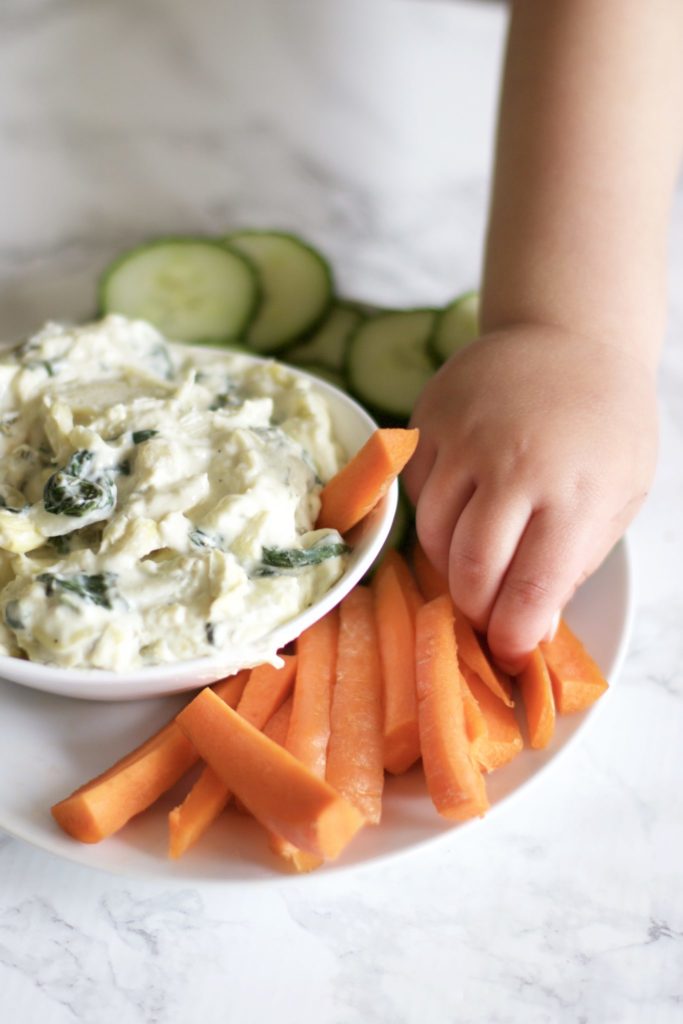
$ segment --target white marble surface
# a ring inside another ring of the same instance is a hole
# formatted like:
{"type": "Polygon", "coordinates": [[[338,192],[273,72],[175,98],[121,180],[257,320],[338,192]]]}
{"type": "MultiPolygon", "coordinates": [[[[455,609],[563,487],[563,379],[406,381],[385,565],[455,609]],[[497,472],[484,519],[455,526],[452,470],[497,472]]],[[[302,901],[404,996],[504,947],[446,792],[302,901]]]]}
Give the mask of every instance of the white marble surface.
{"type": "MultiPolygon", "coordinates": [[[[632,533],[639,576],[638,610],[630,654],[609,706],[572,749],[522,796],[477,825],[383,867],[243,888],[121,879],[83,869],[4,836],[0,840],[0,1019],[15,1024],[133,1024],[277,1020],[283,1024],[405,1024],[683,1021],[683,641],[683,532],[681,527],[683,439],[683,194],[679,194],[673,221],[670,332],[661,375],[662,456],[656,486],[632,533]]],[[[30,328],[45,316],[88,314],[96,272],[121,246],[158,231],[220,230],[238,223],[293,226],[329,252],[343,289],[376,302],[437,303],[476,281],[481,250],[497,75],[505,15],[495,4],[393,0],[196,0],[148,0],[90,3],[79,0],[6,0],[0,7],[0,324],[6,337],[30,328]]]]}

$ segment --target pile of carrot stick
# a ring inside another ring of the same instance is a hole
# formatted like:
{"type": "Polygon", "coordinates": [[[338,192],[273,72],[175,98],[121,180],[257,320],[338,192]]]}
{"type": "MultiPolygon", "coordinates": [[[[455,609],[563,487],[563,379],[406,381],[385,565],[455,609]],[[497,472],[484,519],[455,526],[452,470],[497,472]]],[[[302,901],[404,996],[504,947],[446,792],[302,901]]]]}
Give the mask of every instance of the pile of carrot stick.
{"type": "MultiPolygon", "coordinates": [[[[202,689],[171,722],[118,762],[51,808],[57,824],[77,840],[93,844],[115,833],[177,783],[201,759],[204,765],[180,804],[168,814],[169,855],[177,859],[196,843],[232,800],[259,821],[275,854],[294,871],[308,871],[339,856],[361,827],[380,824],[385,775],[421,769],[437,813],[456,822],[485,814],[487,809],[486,774],[509,763],[527,745],[538,750],[552,742],[556,715],[587,709],[608,687],[599,669],[563,620],[554,641],[537,647],[520,677],[509,679],[493,664],[479,635],[451,601],[446,584],[416,544],[409,562],[395,550],[385,553],[368,586],[356,586],[338,606],[304,632],[279,669],[265,664],[202,689]]],[[[321,521],[348,531],[373,507],[413,452],[416,431],[377,431],[366,447],[324,488],[321,521]]]]}

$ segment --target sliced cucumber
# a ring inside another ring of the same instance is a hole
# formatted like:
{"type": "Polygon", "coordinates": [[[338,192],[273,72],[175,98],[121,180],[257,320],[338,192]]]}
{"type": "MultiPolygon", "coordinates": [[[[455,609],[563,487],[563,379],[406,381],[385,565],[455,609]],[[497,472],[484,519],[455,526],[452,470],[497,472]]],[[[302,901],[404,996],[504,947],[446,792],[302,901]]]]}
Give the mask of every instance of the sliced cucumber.
{"type": "Polygon", "coordinates": [[[245,339],[254,352],[271,353],[283,348],[314,328],[326,313],[332,300],[332,275],[328,264],[316,250],[293,235],[272,231],[239,231],[228,236],[225,242],[248,257],[258,269],[263,295],[263,302],[245,335],[245,339]]]}
{"type": "Polygon", "coordinates": [[[218,341],[214,341],[203,339],[201,343],[204,346],[223,349],[238,354],[253,356],[253,351],[245,344],[241,341],[236,339],[230,339],[218,341]]]}
{"type": "Polygon", "coordinates": [[[341,371],[344,365],[347,343],[351,334],[359,325],[364,316],[353,304],[335,301],[326,317],[310,338],[287,350],[285,357],[288,362],[305,367],[309,364],[328,367],[332,370],[341,371]]]}
{"type": "Polygon", "coordinates": [[[343,391],[346,391],[346,379],[342,373],[323,365],[311,363],[296,367],[296,364],[291,364],[297,368],[301,369],[333,385],[343,391]]]}
{"type": "Polygon", "coordinates": [[[479,334],[479,294],[475,290],[460,296],[442,310],[438,317],[434,333],[430,341],[431,351],[439,363],[443,363],[453,354],[477,338],[479,334]]]}
{"type": "Polygon", "coordinates": [[[356,397],[376,410],[400,418],[408,418],[421,391],[437,368],[429,350],[429,341],[434,329],[436,312],[430,308],[404,311],[384,312],[368,319],[359,326],[349,340],[346,369],[350,388],[356,397]]]}
{"type": "Polygon", "coordinates": [[[101,311],[148,320],[170,339],[198,343],[228,342],[244,332],[256,309],[259,296],[258,278],[253,267],[244,255],[217,241],[188,237],[162,239],[142,245],[125,253],[106,270],[101,280],[99,295],[101,311]]]}

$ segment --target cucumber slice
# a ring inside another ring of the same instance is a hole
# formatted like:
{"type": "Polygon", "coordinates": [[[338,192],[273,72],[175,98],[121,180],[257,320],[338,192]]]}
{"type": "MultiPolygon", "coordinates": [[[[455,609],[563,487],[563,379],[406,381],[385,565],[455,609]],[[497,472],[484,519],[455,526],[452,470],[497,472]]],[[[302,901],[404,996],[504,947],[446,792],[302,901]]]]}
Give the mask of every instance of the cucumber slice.
{"type": "Polygon", "coordinates": [[[244,332],[256,309],[259,296],[258,279],[253,267],[243,255],[217,241],[191,237],[162,238],[137,247],[125,253],[106,270],[100,282],[99,299],[102,313],[116,313],[149,321],[170,339],[187,342],[204,343],[228,342],[244,332]]]}
{"type": "Polygon", "coordinates": [[[479,294],[475,290],[460,296],[442,310],[438,317],[434,333],[430,341],[431,351],[439,363],[443,363],[453,354],[477,338],[479,334],[479,294]]]}
{"type": "Polygon", "coordinates": [[[346,379],[342,373],[323,365],[310,363],[311,364],[305,364],[299,367],[297,364],[290,364],[333,385],[343,391],[346,391],[346,379]]]}
{"type": "Polygon", "coordinates": [[[321,366],[326,366],[335,371],[341,371],[344,365],[347,342],[351,334],[359,325],[364,315],[352,304],[335,301],[324,320],[310,338],[291,348],[285,353],[286,360],[299,366],[305,366],[312,363],[321,366]]]}
{"type": "Polygon", "coordinates": [[[408,418],[421,391],[437,368],[429,350],[429,341],[434,330],[436,312],[430,308],[404,311],[384,312],[368,319],[359,326],[349,340],[346,369],[350,388],[357,398],[379,412],[402,418],[408,418]]]}
{"type": "Polygon", "coordinates": [[[318,252],[295,236],[281,232],[245,230],[233,233],[226,238],[226,243],[248,257],[258,269],[264,299],[256,316],[246,332],[245,339],[252,350],[262,354],[274,352],[297,340],[305,333],[313,329],[326,313],[332,301],[332,275],[328,264],[318,252]]]}

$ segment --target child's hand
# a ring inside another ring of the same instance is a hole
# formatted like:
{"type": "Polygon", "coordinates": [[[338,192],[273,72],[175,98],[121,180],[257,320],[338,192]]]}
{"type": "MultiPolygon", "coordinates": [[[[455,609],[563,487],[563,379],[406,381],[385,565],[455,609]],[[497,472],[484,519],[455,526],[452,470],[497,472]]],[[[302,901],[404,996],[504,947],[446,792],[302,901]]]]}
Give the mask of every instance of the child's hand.
{"type": "Polygon", "coordinates": [[[652,370],[615,347],[549,327],[519,325],[483,337],[450,360],[427,386],[415,408],[412,424],[421,428],[420,444],[404,475],[407,491],[417,507],[417,531],[422,546],[434,565],[447,575],[455,604],[487,634],[492,653],[508,671],[519,668],[578,586],[596,568],[625,529],[645,497],[654,472],[656,449],[655,385],[652,370]]]}

